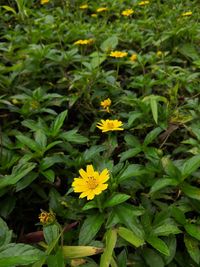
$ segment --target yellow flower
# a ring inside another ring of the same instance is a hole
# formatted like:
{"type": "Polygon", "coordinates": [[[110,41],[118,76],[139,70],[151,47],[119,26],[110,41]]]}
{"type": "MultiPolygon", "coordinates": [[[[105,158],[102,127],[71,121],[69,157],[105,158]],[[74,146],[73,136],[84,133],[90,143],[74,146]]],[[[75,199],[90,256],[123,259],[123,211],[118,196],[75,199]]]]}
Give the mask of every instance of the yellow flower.
{"type": "Polygon", "coordinates": [[[94,13],[90,15],[93,17],[97,17],[97,14],[94,13]]]}
{"type": "Polygon", "coordinates": [[[158,52],[157,50],[156,56],[158,57],[162,57],[163,53],[163,52],[159,50],[158,52]]]}
{"type": "Polygon", "coordinates": [[[40,223],[45,225],[53,223],[55,220],[55,215],[52,211],[48,212],[47,212],[43,210],[41,210],[41,212],[38,217],[40,221],[40,223]]]}
{"type": "Polygon", "coordinates": [[[88,7],[88,5],[86,4],[84,4],[78,7],[81,9],[87,9],[88,7]]]}
{"type": "Polygon", "coordinates": [[[101,120],[101,122],[97,123],[97,128],[98,128],[104,132],[113,131],[117,131],[124,130],[124,129],[119,127],[123,126],[122,122],[118,120],[112,120],[106,119],[108,120],[101,120]]]}
{"type": "Polygon", "coordinates": [[[135,62],[137,59],[137,54],[132,54],[130,58],[130,61],[135,62]]]}
{"type": "Polygon", "coordinates": [[[191,16],[192,15],[192,11],[189,11],[185,12],[181,14],[183,17],[187,16],[191,16]]]}
{"type": "Polygon", "coordinates": [[[121,12],[123,13],[120,13],[124,16],[128,16],[127,17],[133,14],[134,12],[134,10],[132,9],[127,9],[121,12]]]}
{"type": "Polygon", "coordinates": [[[87,39],[83,40],[79,40],[73,43],[76,45],[86,45],[91,44],[95,41],[92,39],[87,39]]]}
{"type": "Polygon", "coordinates": [[[42,5],[48,3],[50,1],[48,0],[41,0],[40,2],[42,5]]]}
{"type": "Polygon", "coordinates": [[[100,105],[106,110],[104,111],[110,112],[109,108],[112,102],[111,102],[110,98],[108,98],[103,101],[101,101],[100,105]]]}
{"type": "Polygon", "coordinates": [[[92,165],[87,165],[86,170],[85,172],[82,168],[79,171],[80,177],[78,178],[74,178],[72,185],[74,192],[79,193],[81,193],[79,197],[80,198],[88,197],[87,198],[87,200],[91,200],[96,196],[94,195],[98,195],[108,187],[108,186],[109,185],[104,183],[109,179],[109,174],[108,169],[105,169],[100,173],[94,170],[92,165]]]}
{"type": "Polygon", "coordinates": [[[108,10],[108,8],[106,7],[103,7],[99,8],[95,11],[98,13],[103,12],[108,10]]]}
{"type": "Polygon", "coordinates": [[[110,54],[111,57],[120,58],[126,57],[128,54],[127,52],[116,51],[112,51],[110,54]]]}
{"type": "Polygon", "coordinates": [[[148,5],[149,3],[149,1],[142,1],[137,4],[140,6],[148,5]]]}

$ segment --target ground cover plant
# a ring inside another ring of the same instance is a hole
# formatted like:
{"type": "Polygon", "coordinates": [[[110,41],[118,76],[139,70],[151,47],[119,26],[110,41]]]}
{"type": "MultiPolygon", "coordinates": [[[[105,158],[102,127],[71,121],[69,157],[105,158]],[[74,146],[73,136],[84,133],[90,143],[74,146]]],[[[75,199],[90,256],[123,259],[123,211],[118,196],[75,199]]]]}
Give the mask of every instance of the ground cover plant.
{"type": "Polygon", "coordinates": [[[0,7],[0,170],[0,267],[27,266],[39,267],[43,266],[56,267],[74,266],[91,267],[122,267],[126,266],[141,267],[200,267],[200,104],[199,100],[200,92],[199,74],[200,64],[199,48],[200,36],[199,17],[200,1],[166,0],[156,0],[147,1],[131,0],[83,1],[63,0],[1,0],[0,7]]]}

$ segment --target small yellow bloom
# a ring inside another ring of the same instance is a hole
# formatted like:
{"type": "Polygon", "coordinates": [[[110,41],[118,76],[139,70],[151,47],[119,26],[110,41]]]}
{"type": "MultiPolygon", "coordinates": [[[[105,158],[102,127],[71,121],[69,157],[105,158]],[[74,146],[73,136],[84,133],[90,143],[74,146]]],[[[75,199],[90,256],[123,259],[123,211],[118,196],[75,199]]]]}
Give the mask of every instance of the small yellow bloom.
{"type": "Polygon", "coordinates": [[[130,61],[135,62],[137,59],[137,54],[132,54],[130,58],[130,61]]]}
{"type": "Polygon", "coordinates": [[[192,11],[189,11],[185,12],[181,14],[183,17],[187,16],[191,16],[192,15],[192,11]]]}
{"type": "Polygon", "coordinates": [[[103,7],[99,8],[95,11],[98,13],[103,12],[108,10],[108,8],[106,7],[103,7]]]}
{"type": "Polygon", "coordinates": [[[127,17],[133,14],[134,12],[134,10],[132,9],[127,9],[121,12],[123,13],[120,13],[124,16],[128,16],[127,17]]]}
{"type": "Polygon", "coordinates": [[[81,193],[79,197],[80,198],[88,197],[87,198],[87,200],[91,200],[96,196],[94,195],[98,195],[108,187],[108,186],[109,185],[104,183],[109,179],[109,174],[108,169],[104,169],[101,173],[94,171],[94,169],[92,165],[87,165],[86,170],[85,172],[82,168],[79,171],[80,177],[74,179],[72,186],[74,190],[74,192],[79,193],[81,193]]]}
{"type": "Polygon", "coordinates": [[[87,9],[88,7],[88,5],[86,4],[84,4],[78,7],[81,9],[87,9]]]}
{"type": "Polygon", "coordinates": [[[87,39],[83,40],[79,40],[73,43],[76,45],[86,45],[91,44],[95,41],[92,39],[87,39]]]}
{"type": "Polygon", "coordinates": [[[97,15],[98,14],[95,13],[91,14],[91,17],[97,17],[97,15]]]}
{"type": "Polygon", "coordinates": [[[108,120],[100,120],[102,121],[97,124],[97,128],[99,128],[103,132],[123,130],[125,129],[119,127],[123,126],[122,122],[118,120],[112,120],[106,119],[108,120]]]}
{"type": "Polygon", "coordinates": [[[156,56],[158,57],[162,57],[163,53],[163,52],[159,50],[158,52],[157,50],[156,56]]]}
{"type": "Polygon", "coordinates": [[[48,3],[50,1],[48,0],[41,0],[40,2],[42,5],[48,3]]]}
{"type": "Polygon", "coordinates": [[[126,57],[128,54],[127,52],[116,51],[112,51],[110,54],[111,57],[120,58],[126,57]]]}
{"type": "Polygon", "coordinates": [[[48,212],[47,212],[43,210],[41,210],[41,212],[38,217],[40,221],[41,224],[45,225],[53,223],[55,220],[55,215],[52,211],[48,212]]]}
{"type": "Polygon", "coordinates": [[[149,4],[149,1],[142,1],[137,4],[140,6],[144,6],[149,4]]]}
{"type": "Polygon", "coordinates": [[[103,101],[101,101],[100,105],[104,108],[106,112],[110,112],[109,108],[112,102],[111,102],[110,98],[108,98],[103,101]]]}

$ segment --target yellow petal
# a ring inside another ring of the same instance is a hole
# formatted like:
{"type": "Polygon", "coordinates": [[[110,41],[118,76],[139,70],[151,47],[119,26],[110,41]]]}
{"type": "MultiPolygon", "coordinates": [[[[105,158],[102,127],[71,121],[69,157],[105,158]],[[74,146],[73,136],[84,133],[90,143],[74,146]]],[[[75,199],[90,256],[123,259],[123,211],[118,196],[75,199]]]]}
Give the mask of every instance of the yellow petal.
{"type": "Polygon", "coordinates": [[[79,172],[80,176],[85,179],[89,178],[88,177],[87,173],[82,169],[80,169],[79,172]]]}
{"type": "Polygon", "coordinates": [[[105,183],[109,178],[109,174],[108,169],[104,169],[99,176],[99,180],[101,183],[105,183]]]}
{"type": "Polygon", "coordinates": [[[94,174],[94,170],[92,165],[87,165],[87,169],[86,167],[87,172],[87,176],[93,176],[94,174]]]}

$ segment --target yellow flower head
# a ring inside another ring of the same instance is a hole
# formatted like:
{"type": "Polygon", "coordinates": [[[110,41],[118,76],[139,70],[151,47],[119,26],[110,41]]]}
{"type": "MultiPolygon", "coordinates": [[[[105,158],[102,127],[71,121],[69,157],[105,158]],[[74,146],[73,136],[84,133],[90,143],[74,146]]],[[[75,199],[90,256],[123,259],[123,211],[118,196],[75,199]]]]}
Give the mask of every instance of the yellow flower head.
{"type": "Polygon", "coordinates": [[[103,101],[101,101],[100,105],[106,110],[104,111],[110,112],[109,108],[112,102],[111,102],[110,98],[108,98],[103,101]]]}
{"type": "Polygon", "coordinates": [[[42,5],[48,3],[50,1],[48,0],[41,0],[40,2],[42,5]]]}
{"type": "Polygon", "coordinates": [[[113,131],[117,131],[124,130],[123,128],[119,128],[123,126],[122,122],[118,120],[112,120],[106,119],[108,120],[101,120],[101,122],[97,123],[97,128],[98,128],[104,132],[113,131]]]}
{"type": "Polygon", "coordinates": [[[88,7],[88,5],[86,4],[84,4],[78,7],[81,9],[87,9],[88,7]]]}
{"type": "Polygon", "coordinates": [[[134,12],[134,10],[132,9],[127,9],[121,12],[123,13],[120,13],[124,16],[128,16],[127,17],[133,14],[134,12]]]}
{"type": "Polygon", "coordinates": [[[97,17],[97,15],[98,14],[94,13],[90,15],[93,17],[97,17]]]}
{"type": "Polygon", "coordinates": [[[163,53],[163,52],[159,50],[158,52],[157,50],[156,56],[158,57],[162,57],[163,53]]]}
{"type": "Polygon", "coordinates": [[[109,174],[108,169],[105,169],[100,173],[94,170],[92,165],[87,165],[86,170],[85,172],[82,168],[79,171],[80,177],[78,178],[74,178],[72,185],[74,192],[79,193],[81,193],[79,197],[80,198],[88,197],[87,198],[87,200],[91,200],[96,196],[94,195],[98,195],[108,187],[108,186],[109,185],[104,183],[109,179],[109,174]]]}
{"type": "Polygon", "coordinates": [[[127,52],[116,51],[112,51],[110,54],[111,57],[120,58],[126,57],[128,54],[127,52]]]}
{"type": "Polygon", "coordinates": [[[137,54],[132,54],[130,58],[130,61],[135,62],[137,59],[137,54]]]}
{"type": "Polygon", "coordinates": [[[185,12],[181,14],[183,17],[187,16],[191,16],[192,15],[192,11],[187,11],[189,12],[185,12]]]}
{"type": "Polygon", "coordinates": [[[46,225],[53,223],[55,220],[55,215],[52,211],[48,212],[47,212],[43,210],[41,210],[41,212],[38,217],[40,221],[41,224],[46,225]]]}
{"type": "Polygon", "coordinates": [[[79,40],[73,43],[76,45],[86,45],[91,44],[95,41],[92,39],[87,39],[83,40],[79,40]]]}
{"type": "Polygon", "coordinates": [[[137,4],[140,6],[144,6],[149,4],[149,1],[142,1],[137,4]]]}
{"type": "Polygon", "coordinates": [[[103,7],[99,8],[95,11],[98,13],[103,12],[108,10],[108,8],[106,7],[103,7]]]}

